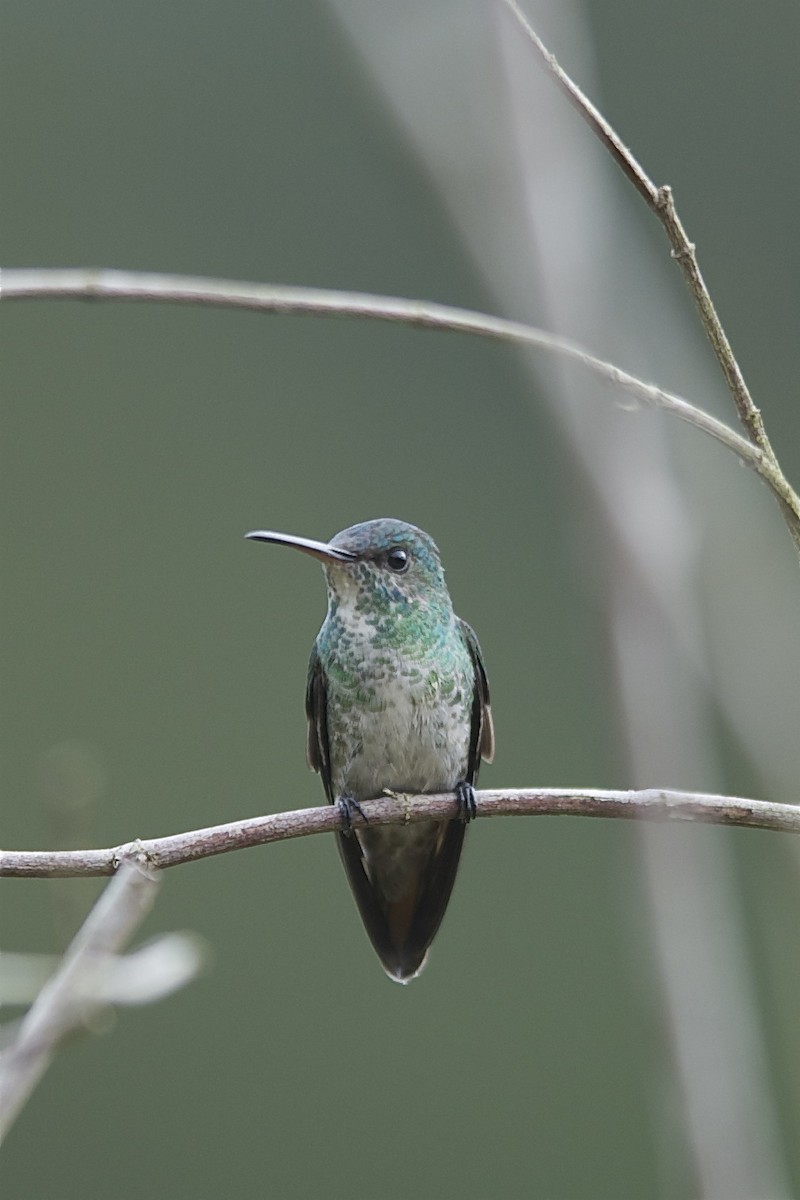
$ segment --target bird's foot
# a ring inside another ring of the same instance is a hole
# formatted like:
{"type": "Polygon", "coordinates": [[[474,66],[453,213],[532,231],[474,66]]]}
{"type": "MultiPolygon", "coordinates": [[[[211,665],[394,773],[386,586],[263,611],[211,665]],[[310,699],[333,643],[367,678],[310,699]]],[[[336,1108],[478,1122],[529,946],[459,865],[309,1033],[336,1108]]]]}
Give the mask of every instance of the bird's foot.
{"type": "Polygon", "coordinates": [[[336,802],[336,806],[342,821],[342,833],[348,837],[352,836],[353,820],[353,814],[356,813],[361,817],[365,824],[369,823],[367,818],[358,801],[350,794],[345,793],[338,798],[336,802]]]}
{"type": "Polygon", "coordinates": [[[462,781],[456,785],[455,791],[458,802],[460,819],[468,823],[477,816],[477,805],[474,787],[470,782],[462,781]]]}

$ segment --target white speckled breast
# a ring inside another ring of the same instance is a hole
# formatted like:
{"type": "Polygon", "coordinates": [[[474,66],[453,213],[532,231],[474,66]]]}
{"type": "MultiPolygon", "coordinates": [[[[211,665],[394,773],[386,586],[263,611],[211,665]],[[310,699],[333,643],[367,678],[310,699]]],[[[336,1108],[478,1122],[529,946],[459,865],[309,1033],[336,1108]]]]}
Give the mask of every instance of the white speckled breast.
{"type": "MultiPolygon", "coordinates": [[[[462,678],[443,704],[441,697],[427,689],[411,690],[402,679],[389,680],[377,691],[373,707],[359,709],[352,719],[347,740],[333,738],[331,743],[334,789],[336,794],[350,794],[360,801],[380,796],[386,788],[399,793],[432,793],[452,790],[466,775],[469,751],[471,706],[467,701],[471,679],[462,678]]],[[[370,875],[373,855],[380,854],[380,880],[373,875],[373,882],[388,901],[398,900],[406,893],[410,880],[418,876],[441,834],[442,824],[425,822],[406,826],[390,826],[356,831],[370,875]]]]}

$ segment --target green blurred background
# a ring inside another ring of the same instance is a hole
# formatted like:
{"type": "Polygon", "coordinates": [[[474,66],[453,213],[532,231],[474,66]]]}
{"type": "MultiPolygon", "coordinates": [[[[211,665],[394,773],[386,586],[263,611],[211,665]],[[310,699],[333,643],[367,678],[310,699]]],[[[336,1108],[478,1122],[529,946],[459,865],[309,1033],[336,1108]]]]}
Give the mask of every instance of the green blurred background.
{"type": "MultiPolygon", "coordinates": [[[[424,526],[439,541],[457,611],[478,629],[493,687],[499,753],[483,784],[627,786],[599,593],[604,545],[567,449],[511,347],[366,323],[148,306],[27,302],[2,308],[3,720],[3,846],[105,845],[322,801],[320,783],[305,767],[302,701],[308,651],[325,608],[322,575],[307,559],[242,541],[253,526],[324,537],[356,521],[391,514],[424,526]]],[[[8,1197],[357,1197],[520,1196],[596,1200],[693,1195],[680,1116],[671,1110],[670,1049],[647,943],[635,830],[621,822],[505,819],[473,827],[452,906],[421,981],[402,989],[387,982],[365,938],[332,844],[314,837],[170,870],[144,934],[176,928],[198,931],[213,948],[211,969],[187,990],[152,1008],[123,1011],[107,1036],[71,1042],[45,1077],[6,1143],[0,1176],[8,1197]]],[[[8,266],[102,265],[397,293],[479,308],[494,306],[430,179],[333,13],[325,4],[10,1],[0,14],[2,258],[8,266]]],[[[598,100],[657,178],[672,183],[707,276],[788,474],[800,479],[796,403],[796,222],[799,7],[611,1],[586,7],[598,100]]],[[[777,1137],[790,1183],[800,1189],[799,885],[793,847],[767,834],[696,829],[729,852],[745,918],[743,940],[762,1025],[777,1137]]],[[[100,883],[4,881],[0,931],[6,949],[53,951],[80,922],[100,883]]],[[[775,572],[795,620],[800,594],[779,517],[754,481],[696,434],[676,431],[687,479],[711,462],[775,545],[775,572]]],[[[718,722],[728,791],[774,795],[724,721],[718,722]]],[[[721,507],[734,593],[747,556],[743,530],[725,521],[718,488],[703,501],[721,507]]],[[[684,388],[681,349],[663,348],[661,384],[684,388]]],[[[690,786],[674,746],[675,773],[654,783],[690,786]]],[[[609,422],[653,420],[609,406],[609,422]]],[[[626,217],[641,235],[647,220],[631,201],[626,217]]],[[[657,230],[648,231],[680,296],[657,230]]],[[[735,629],[723,657],[737,657],[735,629]]]]}

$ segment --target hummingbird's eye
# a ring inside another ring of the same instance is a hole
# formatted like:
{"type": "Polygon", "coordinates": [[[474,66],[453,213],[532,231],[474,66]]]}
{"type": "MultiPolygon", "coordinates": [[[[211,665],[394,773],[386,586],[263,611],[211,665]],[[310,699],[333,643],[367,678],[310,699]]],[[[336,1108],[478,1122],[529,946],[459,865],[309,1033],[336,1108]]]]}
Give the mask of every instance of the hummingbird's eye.
{"type": "Polygon", "coordinates": [[[402,573],[407,570],[409,563],[409,556],[407,551],[399,546],[391,550],[387,553],[386,560],[389,567],[394,573],[402,573]]]}

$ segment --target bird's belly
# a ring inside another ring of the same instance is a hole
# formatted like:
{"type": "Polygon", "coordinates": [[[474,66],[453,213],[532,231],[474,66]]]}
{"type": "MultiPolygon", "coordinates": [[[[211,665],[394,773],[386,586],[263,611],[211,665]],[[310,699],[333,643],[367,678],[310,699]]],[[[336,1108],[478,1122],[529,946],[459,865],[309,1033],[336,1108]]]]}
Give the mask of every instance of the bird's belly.
{"type": "Polygon", "coordinates": [[[465,777],[468,765],[471,713],[464,704],[428,705],[400,692],[379,708],[365,708],[351,714],[351,719],[338,735],[331,737],[332,774],[336,795],[349,794],[359,801],[377,797],[387,790],[405,793],[430,793],[451,790],[465,777]]]}
{"type": "MultiPolygon", "coordinates": [[[[333,789],[337,796],[348,795],[360,802],[381,796],[385,791],[414,795],[450,791],[468,775],[472,709],[469,677],[456,677],[446,694],[415,691],[390,684],[373,690],[371,705],[355,705],[345,712],[343,720],[332,720],[330,707],[328,721],[333,789]]],[[[369,827],[353,830],[363,849],[365,867],[375,889],[390,903],[413,892],[442,836],[442,824],[427,821],[399,826],[369,827]]]]}

